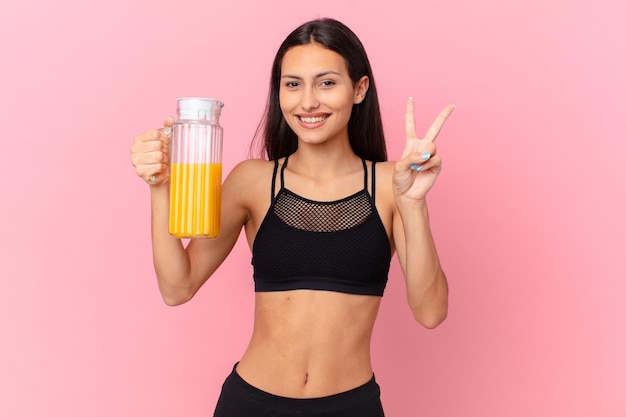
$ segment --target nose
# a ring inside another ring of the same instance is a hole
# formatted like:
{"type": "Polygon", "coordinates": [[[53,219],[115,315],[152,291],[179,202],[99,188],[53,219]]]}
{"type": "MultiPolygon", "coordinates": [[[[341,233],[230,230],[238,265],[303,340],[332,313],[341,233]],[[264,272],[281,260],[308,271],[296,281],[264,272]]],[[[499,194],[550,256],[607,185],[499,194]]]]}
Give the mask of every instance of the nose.
{"type": "Polygon", "coordinates": [[[303,93],[301,107],[302,105],[303,110],[308,111],[315,109],[319,107],[319,101],[315,89],[311,87],[305,89],[303,93]]]}

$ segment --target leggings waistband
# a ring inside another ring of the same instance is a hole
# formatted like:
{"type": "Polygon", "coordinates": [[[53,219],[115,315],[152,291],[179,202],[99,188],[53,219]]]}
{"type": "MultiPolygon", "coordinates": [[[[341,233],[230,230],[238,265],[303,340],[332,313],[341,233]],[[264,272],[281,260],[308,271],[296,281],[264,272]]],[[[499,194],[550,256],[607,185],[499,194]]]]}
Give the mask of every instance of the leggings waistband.
{"type": "Polygon", "coordinates": [[[361,402],[368,399],[375,399],[379,401],[380,397],[380,388],[375,379],[374,374],[369,381],[362,385],[350,390],[329,396],[314,398],[292,398],[274,395],[264,391],[251,385],[240,377],[236,370],[237,364],[236,363],[231,373],[226,379],[224,386],[230,385],[231,387],[250,399],[265,405],[288,412],[296,412],[303,409],[314,412],[330,411],[347,407],[354,403],[361,402]]]}

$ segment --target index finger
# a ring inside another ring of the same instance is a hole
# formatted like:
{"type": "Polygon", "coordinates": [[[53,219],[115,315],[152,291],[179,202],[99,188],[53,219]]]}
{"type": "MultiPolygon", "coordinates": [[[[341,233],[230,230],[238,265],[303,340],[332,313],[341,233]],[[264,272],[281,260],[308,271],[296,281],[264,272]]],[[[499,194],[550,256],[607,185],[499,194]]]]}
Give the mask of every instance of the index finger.
{"type": "Polygon", "coordinates": [[[168,127],[172,127],[175,122],[174,118],[171,116],[169,116],[165,118],[163,122],[163,127],[167,128],[168,127]]]}
{"type": "Polygon", "coordinates": [[[407,139],[412,139],[417,138],[416,131],[415,123],[414,106],[414,101],[413,97],[409,97],[407,101],[405,117],[405,134],[407,139]]]}
{"type": "Polygon", "coordinates": [[[430,142],[434,142],[443,126],[448,118],[455,108],[455,105],[452,104],[445,107],[439,114],[433,123],[428,130],[424,139],[425,140],[430,142]]]}

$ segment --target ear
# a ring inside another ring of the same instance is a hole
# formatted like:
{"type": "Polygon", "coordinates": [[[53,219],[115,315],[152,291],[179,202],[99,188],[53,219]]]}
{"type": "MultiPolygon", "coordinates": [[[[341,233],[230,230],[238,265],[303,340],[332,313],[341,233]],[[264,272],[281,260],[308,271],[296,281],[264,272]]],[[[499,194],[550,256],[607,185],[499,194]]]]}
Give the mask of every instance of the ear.
{"type": "Polygon", "coordinates": [[[364,76],[355,83],[354,92],[354,104],[359,104],[365,99],[367,92],[369,88],[369,76],[364,76]]]}

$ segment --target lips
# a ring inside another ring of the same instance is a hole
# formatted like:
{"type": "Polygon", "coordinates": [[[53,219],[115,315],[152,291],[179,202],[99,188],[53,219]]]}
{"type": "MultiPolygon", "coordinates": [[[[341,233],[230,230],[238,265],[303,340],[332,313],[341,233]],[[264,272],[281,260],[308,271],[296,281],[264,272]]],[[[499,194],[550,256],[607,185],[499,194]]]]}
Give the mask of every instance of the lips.
{"type": "Polygon", "coordinates": [[[312,128],[312,127],[316,127],[322,124],[331,115],[327,114],[316,114],[314,115],[297,115],[297,118],[301,124],[301,125],[312,128]]]}

